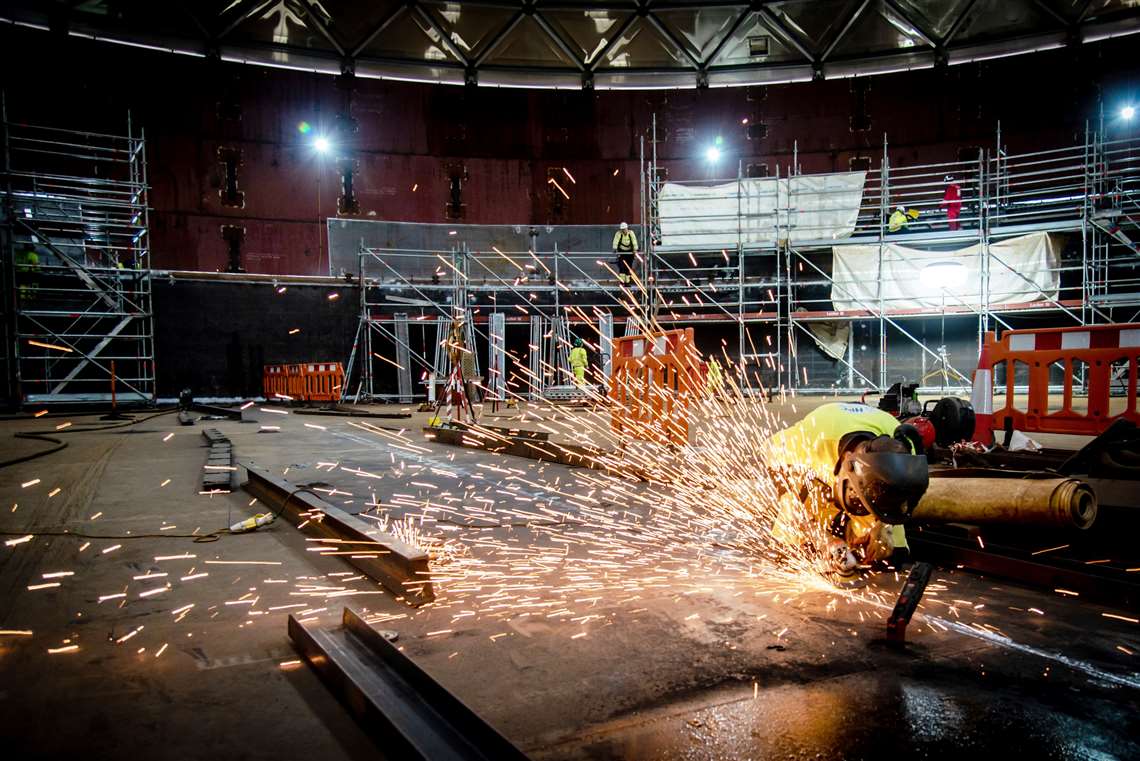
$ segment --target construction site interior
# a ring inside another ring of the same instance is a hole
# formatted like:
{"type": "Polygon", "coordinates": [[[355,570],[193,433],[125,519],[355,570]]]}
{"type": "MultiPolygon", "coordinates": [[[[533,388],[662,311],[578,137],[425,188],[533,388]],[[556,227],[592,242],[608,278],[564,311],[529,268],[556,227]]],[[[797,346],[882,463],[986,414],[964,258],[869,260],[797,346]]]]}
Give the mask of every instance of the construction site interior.
{"type": "Polygon", "coordinates": [[[0,240],[5,412],[0,416],[0,741],[6,758],[287,759],[838,759],[1004,757],[1140,759],[1140,63],[1140,6],[1130,0],[782,0],[756,3],[247,0],[167,4],[0,0],[0,240]]]}

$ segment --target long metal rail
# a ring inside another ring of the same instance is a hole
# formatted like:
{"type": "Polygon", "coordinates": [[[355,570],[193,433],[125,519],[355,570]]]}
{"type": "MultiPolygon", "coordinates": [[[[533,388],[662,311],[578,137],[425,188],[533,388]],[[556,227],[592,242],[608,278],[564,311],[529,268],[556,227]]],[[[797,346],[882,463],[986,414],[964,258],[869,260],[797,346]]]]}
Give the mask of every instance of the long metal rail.
{"type": "Polygon", "coordinates": [[[381,742],[385,757],[429,761],[524,761],[528,757],[470,708],[435,680],[355,612],[345,607],[340,630],[327,630],[305,624],[290,614],[287,631],[295,646],[361,724],[381,742]]]}

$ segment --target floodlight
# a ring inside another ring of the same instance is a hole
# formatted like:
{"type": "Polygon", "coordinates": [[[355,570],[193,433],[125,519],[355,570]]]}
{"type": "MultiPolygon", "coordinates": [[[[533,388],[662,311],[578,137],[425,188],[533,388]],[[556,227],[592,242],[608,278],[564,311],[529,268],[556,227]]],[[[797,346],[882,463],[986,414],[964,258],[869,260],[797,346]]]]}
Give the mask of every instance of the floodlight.
{"type": "Polygon", "coordinates": [[[721,150],[715,146],[711,146],[705,150],[705,157],[707,161],[712,162],[718,161],[721,155],[721,150]]]}
{"type": "Polygon", "coordinates": [[[327,153],[331,147],[330,141],[325,136],[317,136],[313,142],[313,146],[318,153],[327,153]]]}
{"type": "Polygon", "coordinates": [[[1120,109],[1120,116],[1125,120],[1130,120],[1134,117],[1135,113],[1135,107],[1131,105],[1127,105],[1120,109]]]}
{"type": "Polygon", "coordinates": [[[935,290],[956,288],[965,284],[969,276],[968,268],[962,262],[952,261],[936,261],[925,266],[920,273],[920,279],[923,285],[935,290]]]}

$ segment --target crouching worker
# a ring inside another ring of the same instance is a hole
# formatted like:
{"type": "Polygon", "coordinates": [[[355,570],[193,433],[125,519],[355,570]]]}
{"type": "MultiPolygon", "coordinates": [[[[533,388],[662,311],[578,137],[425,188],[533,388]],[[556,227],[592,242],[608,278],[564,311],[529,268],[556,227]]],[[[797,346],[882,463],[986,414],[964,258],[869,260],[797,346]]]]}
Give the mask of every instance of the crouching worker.
{"type": "Polygon", "coordinates": [[[929,473],[921,436],[913,426],[902,423],[886,412],[858,403],[825,403],[796,424],[774,435],[765,445],[765,457],[779,491],[779,507],[771,535],[791,555],[804,548],[818,552],[824,543],[830,570],[850,577],[859,565],[901,561],[909,552],[903,525],[928,487],[929,473]]]}

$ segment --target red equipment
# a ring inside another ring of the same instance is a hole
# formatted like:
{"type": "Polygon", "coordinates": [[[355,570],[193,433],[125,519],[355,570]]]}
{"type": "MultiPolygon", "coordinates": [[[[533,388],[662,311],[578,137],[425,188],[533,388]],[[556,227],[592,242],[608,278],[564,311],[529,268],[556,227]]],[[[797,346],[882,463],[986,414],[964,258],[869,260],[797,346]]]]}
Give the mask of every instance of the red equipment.
{"type": "Polygon", "coordinates": [[[927,417],[921,416],[914,416],[901,421],[915,427],[918,431],[922,439],[923,445],[925,450],[929,450],[936,442],[936,431],[934,423],[927,417]]]}

